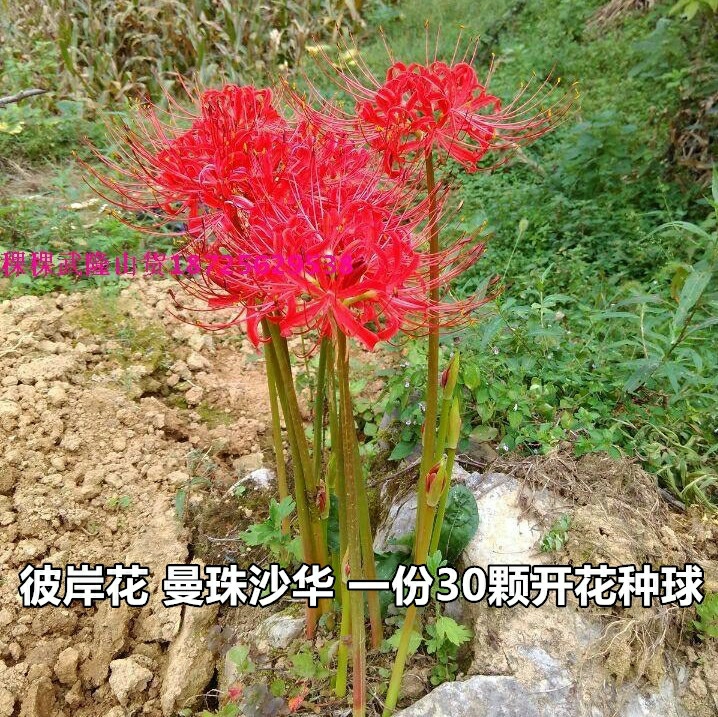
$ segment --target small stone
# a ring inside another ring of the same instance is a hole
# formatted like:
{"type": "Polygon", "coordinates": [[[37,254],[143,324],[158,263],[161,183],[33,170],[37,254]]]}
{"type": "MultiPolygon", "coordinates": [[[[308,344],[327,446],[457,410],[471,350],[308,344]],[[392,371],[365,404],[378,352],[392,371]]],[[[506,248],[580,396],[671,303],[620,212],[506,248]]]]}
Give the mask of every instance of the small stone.
{"type": "Polygon", "coordinates": [[[198,386],[194,386],[188,390],[185,395],[185,399],[189,405],[196,405],[200,403],[204,395],[204,390],[198,386]]]}
{"type": "Polygon", "coordinates": [[[275,649],[286,649],[296,639],[301,635],[305,627],[305,619],[286,612],[280,612],[269,617],[260,624],[256,631],[255,644],[259,652],[268,652],[275,649]]]}
{"type": "Polygon", "coordinates": [[[60,386],[55,385],[50,388],[47,395],[50,402],[55,406],[59,406],[65,403],[67,399],[67,394],[65,390],[60,386]]]}
{"type": "Polygon", "coordinates": [[[186,472],[180,471],[173,471],[166,476],[166,480],[173,486],[181,486],[187,484],[190,480],[190,476],[186,472]]]}
{"type": "Polygon", "coordinates": [[[17,376],[11,375],[3,377],[2,381],[0,382],[2,386],[6,387],[10,386],[14,386],[18,384],[18,380],[17,376]]]}
{"type": "Polygon", "coordinates": [[[13,614],[8,608],[3,608],[0,612],[0,628],[5,627],[10,624],[13,620],[13,614]]]}
{"type": "Polygon", "coordinates": [[[15,418],[19,417],[22,411],[20,406],[17,402],[8,400],[0,400],[0,420],[7,418],[15,418]]]}
{"type": "Polygon", "coordinates": [[[82,703],[84,699],[81,680],[77,680],[69,691],[65,695],[64,700],[67,705],[72,708],[76,708],[82,703]]]}
{"type": "Polygon", "coordinates": [[[186,361],[186,364],[189,369],[193,371],[199,371],[204,369],[208,367],[208,363],[206,359],[200,354],[196,352],[191,352],[186,361]]]}
{"type": "Polygon", "coordinates": [[[128,706],[131,702],[133,697],[144,691],[153,677],[153,673],[130,658],[111,661],[110,666],[109,686],[121,705],[128,706]]]}
{"type": "Polygon", "coordinates": [[[273,484],[276,477],[275,473],[270,469],[262,467],[248,473],[243,482],[250,482],[254,484],[256,488],[263,489],[269,489],[273,484]]]}
{"type": "Polygon", "coordinates": [[[59,471],[64,471],[66,467],[65,459],[61,456],[54,456],[50,459],[50,463],[52,467],[59,471]]]}
{"type": "Polygon", "coordinates": [[[11,717],[13,714],[16,700],[14,696],[7,690],[1,687],[0,688],[0,717],[11,717]]]}
{"type": "Polygon", "coordinates": [[[256,452],[245,455],[238,458],[233,461],[233,467],[239,474],[249,474],[263,468],[264,458],[262,452],[256,452]]]}
{"type": "Polygon", "coordinates": [[[79,653],[74,647],[68,647],[59,654],[54,669],[55,674],[61,683],[67,685],[73,685],[77,680],[77,671],[79,659],[79,653]]]}
{"type": "Polygon", "coordinates": [[[27,691],[22,703],[21,712],[21,717],[55,717],[55,694],[51,679],[47,676],[43,676],[36,680],[27,691]]]}
{"type": "Polygon", "coordinates": [[[28,539],[26,540],[21,540],[17,545],[15,551],[15,558],[17,562],[22,563],[30,561],[46,553],[48,547],[41,541],[28,539]]]}

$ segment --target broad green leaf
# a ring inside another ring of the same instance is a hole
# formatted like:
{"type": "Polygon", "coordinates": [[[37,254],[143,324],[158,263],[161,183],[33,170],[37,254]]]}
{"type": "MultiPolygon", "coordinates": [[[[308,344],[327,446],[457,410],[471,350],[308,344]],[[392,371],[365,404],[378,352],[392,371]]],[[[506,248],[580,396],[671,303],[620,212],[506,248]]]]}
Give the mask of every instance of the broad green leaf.
{"type": "MultiPolygon", "coordinates": [[[[402,563],[409,564],[411,561],[411,554],[401,551],[396,552],[382,553],[375,554],[376,573],[379,580],[387,580],[391,581],[394,577],[399,567],[402,563]]],[[[385,613],[389,605],[394,603],[394,593],[390,590],[381,590],[379,595],[380,606],[383,614],[385,613]]]]}
{"type": "Polygon", "coordinates": [[[453,644],[459,646],[471,639],[472,634],[471,631],[451,618],[446,616],[440,616],[436,622],[435,629],[437,637],[443,640],[447,640],[453,644]]]}
{"type": "Polygon", "coordinates": [[[498,435],[498,431],[495,427],[488,425],[479,425],[473,429],[470,435],[470,438],[477,442],[488,442],[494,440],[498,435]]]}
{"type": "MultiPolygon", "coordinates": [[[[415,653],[419,648],[423,639],[421,634],[417,630],[413,630],[409,639],[408,654],[411,655],[415,653]]],[[[386,644],[395,650],[399,649],[398,648],[401,635],[401,630],[397,630],[390,638],[385,641],[386,644]]]]}
{"type": "Polygon", "coordinates": [[[660,365],[659,359],[644,359],[636,363],[638,367],[626,382],[623,389],[628,393],[632,393],[645,383],[660,365]]]}
{"type": "Polygon", "coordinates": [[[469,390],[474,391],[479,385],[480,381],[480,377],[478,369],[475,364],[469,363],[463,365],[463,376],[464,384],[469,390]]]}
{"type": "Polygon", "coordinates": [[[689,313],[697,303],[711,279],[713,272],[707,269],[694,270],[686,279],[679,296],[679,303],[673,318],[673,328],[674,332],[678,332],[682,327],[689,313]]]}
{"type": "Polygon", "coordinates": [[[396,445],[389,457],[389,460],[397,461],[402,459],[410,455],[414,448],[414,444],[406,441],[402,441],[396,445]]]}
{"type": "Polygon", "coordinates": [[[463,551],[477,532],[479,524],[479,515],[475,497],[472,492],[462,485],[457,485],[450,488],[448,496],[444,521],[442,526],[438,548],[449,564],[454,564],[463,551]]]}

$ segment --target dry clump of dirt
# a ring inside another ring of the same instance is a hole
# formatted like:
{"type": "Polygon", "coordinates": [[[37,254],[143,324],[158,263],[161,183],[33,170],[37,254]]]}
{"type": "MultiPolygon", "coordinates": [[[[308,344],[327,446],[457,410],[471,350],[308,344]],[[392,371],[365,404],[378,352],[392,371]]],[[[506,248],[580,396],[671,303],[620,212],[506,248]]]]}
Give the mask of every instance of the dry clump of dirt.
{"type": "Polygon", "coordinates": [[[111,297],[93,291],[80,295],[25,296],[0,303],[0,635],[0,717],[100,717],[119,717],[128,713],[156,716],[173,714],[208,684],[192,685],[183,670],[195,672],[204,661],[214,672],[214,657],[192,642],[191,631],[211,624],[217,612],[163,607],[159,588],[167,563],[187,563],[193,558],[189,532],[175,516],[176,495],[190,484],[199,484],[190,492],[188,510],[197,513],[211,491],[225,495],[237,478],[264,465],[269,413],[262,363],[247,342],[233,334],[217,339],[172,317],[166,291],[171,282],[139,282],[111,297]],[[128,564],[135,561],[150,568],[150,601],[146,607],[110,609],[105,601],[87,609],[76,605],[30,609],[20,606],[18,572],[27,564],[128,564]]]}
{"type": "MultiPolygon", "coordinates": [[[[704,593],[718,593],[718,519],[698,507],[684,508],[670,502],[656,485],[655,478],[627,459],[618,461],[602,455],[590,454],[577,459],[565,451],[514,461],[502,459],[491,468],[520,477],[525,487],[523,501],[525,509],[535,517],[545,534],[559,516],[532,509],[536,500],[547,492],[562,499],[561,513],[569,515],[571,520],[567,540],[560,554],[561,561],[576,565],[584,563],[618,565],[682,566],[687,563],[696,563],[705,570],[704,593]]],[[[603,634],[586,655],[586,661],[599,660],[619,685],[628,680],[645,680],[658,686],[668,666],[678,661],[689,667],[688,689],[680,696],[684,707],[697,717],[707,717],[718,714],[718,649],[713,640],[700,641],[692,627],[695,609],[670,606],[642,607],[636,603],[630,608],[615,607],[606,617],[606,611],[597,608],[591,611],[605,622],[603,634]]]]}

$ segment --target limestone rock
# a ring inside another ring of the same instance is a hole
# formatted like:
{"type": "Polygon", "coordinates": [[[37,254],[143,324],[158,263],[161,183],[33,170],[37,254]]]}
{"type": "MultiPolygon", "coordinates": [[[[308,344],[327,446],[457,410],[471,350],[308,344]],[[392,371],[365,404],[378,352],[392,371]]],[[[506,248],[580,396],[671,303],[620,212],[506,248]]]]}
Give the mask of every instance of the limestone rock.
{"type": "Polygon", "coordinates": [[[182,626],[179,633],[168,650],[168,662],[160,694],[160,698],[163,714],[167,717],[175,714],[176,710],[189,706],[188,702],[202,694],[213,675],[215,670],[214,656],[208,646],[208,633],[215,622],[219,605],[200,608],[185,607],[182,626]]]}
{"type": "Polygon", "coordinates": [[[297,638],[301,635],[305,627],[305,619],[284,611],[270,616],[258,627],[255,640],[255,647],[260,652],[268,652],[274,649],[286,649],[297,638]]]}

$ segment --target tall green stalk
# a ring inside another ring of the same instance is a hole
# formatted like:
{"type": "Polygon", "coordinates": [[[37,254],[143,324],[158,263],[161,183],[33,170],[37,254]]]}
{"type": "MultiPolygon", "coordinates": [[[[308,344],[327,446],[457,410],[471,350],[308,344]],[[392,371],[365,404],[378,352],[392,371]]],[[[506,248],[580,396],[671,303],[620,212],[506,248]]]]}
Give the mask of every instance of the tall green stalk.
{"type": "Polygon", "coordinates": [[[316,381],[316,390],[314,396],[314,422],[313,449],[314,475],[318,478],[321,474],[324,431],[324,407],[326,387],[326,379],[327,357],[331,345],[329,339],[325,337],[322,341],[320,346],[319,363],[316,381]]]}
{"type": "MultiPolygon", "coordinates": [[[[289,494],[281,428],[281,417],[278,403],[277,388],[274,372],[272,369],[272,361],[266,359],[266,368],[272,423],[272,434],[276,466],[278,486],[278,492],[280,501],[284,500],[289,494]]],[[[289,517],[282,519],[282,532],[288,535],[290,528],[289,517]]]]}
{"type": "Polygon", "coordinates": [[[328,557],[324,533],[316,505],[317,489],[318,485],[314,474],[294,384],[286,339],[281,336],[279,329],[275,324],[265,321],[272,339],[272,343],[275,347],[275,353],[277,369],[276,375],[281,379],[282,390],[286,397],[288,416],[287,424],[291,423],[297,449],[299,462],[295,467],[295,473],[301,473],[304,485],[305,494],[304,499],[308,505],[314,545],[314,554],[316,561],[323,565],[328,565],[328,557]]]}
{"type": "MultiPolygon", "coordinates": [[[[302,546],[303,560],[308,563],[316,562],[315,548],[311,523],[311,515],[307,501],[306,488],[300,453],[299,442],[296,435],[296,425],[291,416],[290,401],[284,383],[276,380],[280,377],[277,346],[273,339],[265,343],[265,356],[267,360],[268,371],[274,377],[278,395],[285,418],[286,430],[292,456],[294,471],[295,495],[299,525],[300,539],[302,546]]],[[[265,336],[271,336],[269,321],[263,320],[262,324],[265,336]]]]}
{"type": "MultiPolygon", "coordinates": [[[[419,477],[417,519],[417,535],[426,529],[427,517],[424,507],[424,479],[434,463],[436,436],[436,426],[438,407],[439,337],[438,319],[435,312],[430,311],[428,325],[429,330],[427,356],[427,373],[426,406],[423,434],[423,449],[419,477]]],[[[432,151],[428,148],[425,155],[425,169],[429,208],[428,226],[429,234],[429,251],[434,258],[439,252],[439,238],[438,209],[435,192],[436,186],[432,151]]],[[[437,304],[439,299],[438,276],[438,267],[435,261],[432,261],[429,268],[429,277],[432,284],[429,294],[431,305],[437,304]]]]}
{"type": "MultiPolygon", "coordinates": [[[[392,670],[383,713],[383,717],[388,717],[393,713],[399,698],[403,676],[407,658],[410,641],[418,611],[417,607],[413,604],[408,607],[401,630],[397,652],[392,670]]],[[[429,526],[433,525],[436,509],[446,481],[446,464],[442,461],[439,465],[431,470],[429,476],[433,476],[433,480],[429,481],[429,488],[425,484],[424,496],[427,522],[429,526]]],[[[430,529],[416,535],[415,550],[415,561],[417,565],[425,564],[427,560],[431,536],[430,529]]]]}
{"type": "Polygon", "coordinates": [[[346,493],[344,444],[336,400],[337,391],[334,364],[334,353],[330,343],[327,384],[328,390],[329,418],[332,452],[336,462],[336,494],[339,498],[338,502],[339,534],[339,554],[335,558],[336,583],[341,586],[339,594],[342,615],[337,660],[337,671],[335,685],[335,694],[342,699],[346,695],[349,648],[351,641],[351,618],[350,597],[344,580],[345,576],[343,570],[345,556],[348,550],[346,504],[344,497],[346,493]]]}
{"type": "Polygon", "coordinates": [[[428,555],[432,555],[438,548],[444,520],[456,453],[461,427],[461,418],[459,398],[455,396],[452,403],[448,420],[448,428],[446,444],[446,463],[447,477],[445,486],[437,506],[431,542],[428,555]]]}
{"type": "MultiPolygon", "coordinates": [[[[373,544],[373,536],[371,526],[368,496],[362,470],[359,449],[354,429],[352,433],[354,440],[353,449],[355,465],[355,473],[358,477],[357,483],[358,495],[358,503],[363,567],[366,580],[377,580],[377,575],[373,544]]],[[[379,647],[383,639],[383,627],[381,615],[381,608],[378,591],[370,591],[367,596],[368,608],[371,630],[371,645],[375,650],[379,647]]]]}
{"type": "MultiPolygon", "coordinates": [[[[357,483],[354,458],[349,453],[353,435],[355,440],[353,415],[348,372],[348,347],[344,333],[338,332],[337,343],[337,371],[340,400],[340,417],[345,455],[347,533],[350,575],[351,579],[363,579],[357,483]]],[[[352,647],[353,717],[364,717],[366,713],[366,632],[364,620],[364,591],[351,590],[349,594],[351,617],[352,647]]]]}

